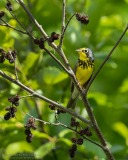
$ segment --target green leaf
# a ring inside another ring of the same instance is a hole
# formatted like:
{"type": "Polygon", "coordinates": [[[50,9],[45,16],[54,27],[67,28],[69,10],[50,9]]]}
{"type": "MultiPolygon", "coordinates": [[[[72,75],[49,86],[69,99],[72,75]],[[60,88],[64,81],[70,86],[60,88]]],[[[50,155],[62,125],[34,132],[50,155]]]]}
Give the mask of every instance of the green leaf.
{"type": "Polygon", "coordinates": [[[50,85],[59,83],[60,82],[68,78],[68,75],[67,74],[63,72],[59,69],[55,67],[47,67],[49,68],[44,68],[43,71],[43,79],[46,84],[50,84],[50,85]]]}
{"type": "Polygon", "coordinates": [[[40,54],[39,56],[39,54],[35,54],[34,52],[30,52],[27,56],[26,54],[26,58],[23,64],[24,67],[23,68],[24,74],[26,75],[29,74],[27,75],[34,74],[35,70],[36,70],[39,59],[40,54]]]}
{"type": "Polygon", "coordinates": [[[44,133],[42,133],[38,131],[34,130],[36,131],[33,131],[34,138],[35,137],[48,139],[49,140],[51,138],[48,134],[44,133]]]}
{"type": "Polygon", "coordinates": [[[72,132],[72,131],[68,129],[64,129],[66,130],[62,130],[59,134],[59,138],[60,136],[61,138],[65,136],[67,134],[72,132]]]}
{"type": "Polygon", "coordinates": [[[47,153],[48,155],[50,151],[51,153],[51,150],[55,148],[55,143],[53,142],[48,142],[44,144],[35,151],[34,154],[36,158],[37,159],[41,159],[47,155],[47,153]]]}
{"type": "Polygon", "coordinates": [[[5,150],[5,154],[3,156],[5,160],[7,160],[13,155],[18,154],[16,153],[29,152],[33,152],[32,146],[26,142],[22,141],[21,142],[17,142],[9,144],[5,150]]]}
{"type": "Polygon", "coordinates": [[[128,128],[125,124],[121,122],[118,122],[113,125],[114,130],[120,134],[121,136],[125,138],[127,145],[128,143],[128,128]]]}

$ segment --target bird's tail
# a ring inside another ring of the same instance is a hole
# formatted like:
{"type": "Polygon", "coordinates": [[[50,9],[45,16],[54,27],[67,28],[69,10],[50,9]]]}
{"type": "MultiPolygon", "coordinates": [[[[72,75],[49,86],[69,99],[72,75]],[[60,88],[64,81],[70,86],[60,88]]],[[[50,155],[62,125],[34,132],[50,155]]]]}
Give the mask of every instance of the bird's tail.
{"type": "Polygon", "coordinates": [[[79,96],[79,93],[75,87],[74,90],[68,102],[67,107],[68,108],[74,109],[76,105],[77,100],[79,96]]]}

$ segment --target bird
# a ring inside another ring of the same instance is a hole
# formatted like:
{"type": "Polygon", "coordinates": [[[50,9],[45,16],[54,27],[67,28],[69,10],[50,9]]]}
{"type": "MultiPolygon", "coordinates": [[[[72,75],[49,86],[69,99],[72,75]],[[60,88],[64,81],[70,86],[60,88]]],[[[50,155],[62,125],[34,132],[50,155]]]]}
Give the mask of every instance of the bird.
{"type": "MultiPolygon", "coordinates": [[[[79,57],[76,65],[74,69],[74,72],[76,76],[76,80],[77,79],[79,84],[84,88],[85,88],[92,75],[94,68],[94,55],[92,51],[90,50],[92,49],[86,48],[81,48],[76,50],[79,53],[79,57]]],[[[76,105],[77,100],[79,96],[79,93],[77,89],[74,85],[72,81],[71,88],[71,95],[69,100],[67,104],[67,108],[69,108],[74,109],[76,105]]]]}

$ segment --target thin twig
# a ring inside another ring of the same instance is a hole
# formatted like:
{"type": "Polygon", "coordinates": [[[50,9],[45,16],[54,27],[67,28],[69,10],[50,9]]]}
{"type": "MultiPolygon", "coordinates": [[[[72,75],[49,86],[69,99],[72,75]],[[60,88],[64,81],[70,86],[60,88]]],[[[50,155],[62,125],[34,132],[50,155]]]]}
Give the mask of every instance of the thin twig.
{"type": "Polygon", "coordinates": [[[128,23],[127,25],[123,32],[119,38],[116,43],[111,50],[107,56],[104,60],[95,74],[90,80],[86,88],[85,92],[87,93],[88,90],[92,83],[95,79],[103,67],[110,57],[114,51],[117,47],[120,42],[124,36],[128,29],[128,23]]]}
{"type": "Polygon", "coordinates": [[[60,43],[58,47],[61,48],[63,41],[65,33],[69,24],[71,20],[76,14],[76,13],[72,15],[66,24],[65,29],[64,27],[62,34],[61,32],[60,43]]]}
{"type": "Polygon", "coordinates": [[[31,20],[37,27],[45,39],[49,38],[48,37],[48,36],[45,31],[44,31],[42,27],[33,16],[26,6],[22,0],[16,0],[16,2],[18,2],[27,14],[31,20]]]}
{"type": "Polygon", "coordinates": [[[15,0],[18,1],[21,6],[27,14],[28,16],[38,29],[42,35],[44,39],[47,39],[49,45],[54,49],[55,49],[55,50],[61,57],[64,62],[65,65],[68,70],[73,73],[73,72],[67,59],[62,49],[62,48],[57,47],[57,45],[56,44],[52,42],[53,43],[49,42],[48,37],[48,36],[41,25],[37,22],[37,21],[33,16],[26,6],[22,0],[15,0]]]}
{"type": "Polygon", "coordinates": [[[33,94],[29,94],[31,95],[21,96],[20,95],[20,99],[29,97],[33,97],[33,94]]]}
{"type": "Polygon", "coordinates": [[[14,66],[15,72],[16,80],[19,81],[17,70],[16,65],[16,60],[14,58],[14,66]]]}
{"type": "Polygon", "coordinates": [[[0,26],[3,26],[11,28],[16,31],[20,32],[20,33],[28,35],[28,33],[23,31],[16,28],[15,28],[8,23],[2,19],[1,20],[6,24],[0,24],[0,26]]]}
{"type": "Polygon", "coordinates": [[[15,14],[13,14],[13,12],[9,10],[8,10],[12,16],[19,24],[26,32],[33,40],[34,38],[30,32],[25,28],[27,27],[24,27],[24,26],[19,20],[15,14]]]}
{"type": "Polygon", "coordinates": [[[63,0],[63,4],[62,15],[62,24],[61,33],[59,46],[61,49],[61,47],[63,43],[64,33],[63,35],[65,27],[65,22],[66,10],[65,12],[66,4],[66,0],[63,0]]]}
{"type": "Polygon", "coordinates": [[[75,112],[71,110],[66,108],[60,104],[44,96],[43,96],[36,92],[31,89],[23,84],[19,81],[16,80],[12,78],[6,74],[1,70],[0,71],[0,75],[4,78],[19,86],[23,89],[27,91],[28,92],[34,96],[32,97],[36,97],[45,101],[51,104],[52,104],[61,110],[62,110],[72,115],[80,120],[85,123],[90,124],[90,121],[82,117],[75,112]]]}

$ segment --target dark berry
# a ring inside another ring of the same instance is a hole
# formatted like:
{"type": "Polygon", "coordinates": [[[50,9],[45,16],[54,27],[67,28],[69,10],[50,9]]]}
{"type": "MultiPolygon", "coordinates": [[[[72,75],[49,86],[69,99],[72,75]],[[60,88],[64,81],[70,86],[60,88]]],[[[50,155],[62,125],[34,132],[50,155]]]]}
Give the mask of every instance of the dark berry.
{"type": "Polygon", "coordinates": [[[91,135],[92,137],[92,132],[91,131],[87,131],[86,134],[86,136],[90,137],[91,135]]]}
{"type": "Polygon", "coordinates": [[[11,113],[11,116],[12,118],[15,117],[15,113],[11,113]]]}
{"type": "Polygon", "coordinates": [[[92,136],[92,134],[89,127],[87,126],[86,128],[80,131],[80,134],[81,136],[87,134],[85,135],[89,137],[92,136]]]}
{"type": "Polygon", "coordinates": [[[13,103],[15,106],[19,106],[19,101],[17,101],[13,103]]]}
{"type": "Polygon", "coordinates": [[[76,121],[75,117],[71,117],[71,121],[76,121]]]}
{"type": "Polygon", "coordinates": [[[56,108],[53,104],[49,104],[49,108],[52,110],[55,110],[56,108]]]}
{"type": "Polygon", "coordinates": [[[77,143],[78,145],[82,145],[83,143],[83,139],[82,138],[78,138],[77,143]]]}
{"type": "Polygon", "coordinates": [[[9,60],[10,63],[14,63],[14,62],[16,58],[16,50],[13,50],[9,51],[6,55],[6,59],[9,60]]]}
{"type": "Polygon", "coordinates": [[[75,121],[71,121],[70,125],[71,127],[75,127],[76,126],[76,122],[75,121]]]}
{"type": "Polygon", "coordinates": [[[0,18],[2,18],[4,16],[5,12],[4,11],[0,11],[0,18]]]}
{"type": "Polygon", "coordinates": [[[42,38],[40,38],[39,43],[39,47],[42,49],[44,49],[44,39],[42,38]]]}
{"type": "Polygon", "coordinates": [[[26,140],[29,144],[30,143],[32,142],[33,138],[28,136],[27,135],[26,140]]]}
{"type": "Polygon", "coordinates": [[[75,121],[75,126],[78,127],[80,125],[78,121],[76,123],[75,121]]]}
{"type": "Polygon", "coordinates": [[[26,135],[32,134],[31,133],[30,129],[25,129],[25,131],[24,131],[26,135]]]}
{"type": "Polygon", "coordinates": [[[83,14],[83,15],[79,13],[76,13],[76,19],[82,23],[86,25],[89,23],[89,19],[88,15],[83,14]]]}
{"type": "Polygon", "coordinates": [[[73,151],[71,152],[70,153],[70,158],[74,158],[75,154],[75,152],[73,151]]]}
{"type": "Polygon", "coordinates": [[[3,49],[0,49],[0,63],[3,63],[5,61],[5,57],[6,53],[5,52],[3,49]]]}
{"type": "Polygon", "coordinates": [[[72,143],[76,143],[77,139],[75,138],[71,138],[72,143]]]}
{"type": "Polygon", "coordinates": [[[36,38],[35,37],[34,42],[37,46],[38,45],[40,44],[40,40],[36,38]]]}
{"type": "Polygon", "coordinates": [[[56,114],[60,114],[61,112],[58,108],[56,114]]]}
{"type": "Polygon", "coordinates": [[[19,104],[19,101],[20,97],[21,96],[17,95],[13,97],[9,97],[8,100],[10,102],[16,106],[20,105],[19,104]]]}
{"type": "Polygon", "coordinates": [[[79,130],[81,131],[79,132],[81,136],[85,135],[86,134],[86,130],[85,129],[81,129],[83,130],[79,130]]]}
{"type": "Polygon", "coordinates": [[[74,151],[78,150],[77,149],[77,145],[75,144],[73,144],[71,149],[74,151]]]}
{"type": "Polygon", "coordinates": [[[54,40],[58,40],[60,35],[54,32],[53,33],[52,31],[51,36],[49,39],[50,42],[54,42],[54,40]]]}
{"type": "Polygon", "coordinates": [[[11,107],[11,112],[13,113],[17,112],[17,108],[15,107],[11,107]]]}
{"type": "Polygon", "coordinates": [[[9,120],[11,118],[11,114],[12,113],[8,112],[4,115],[4,119],[6,120],[9,120]]]}

